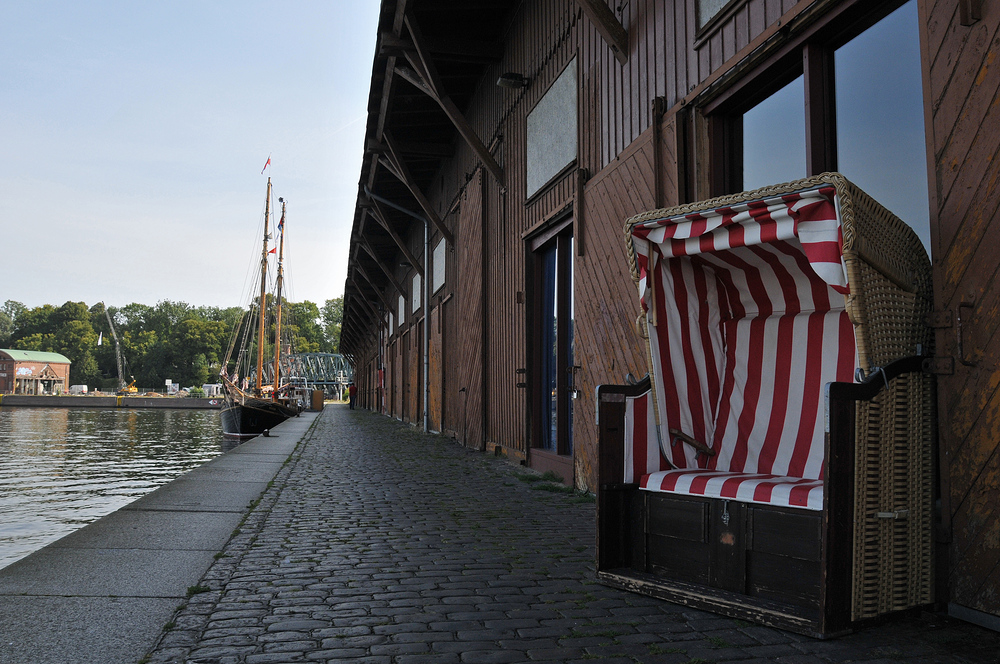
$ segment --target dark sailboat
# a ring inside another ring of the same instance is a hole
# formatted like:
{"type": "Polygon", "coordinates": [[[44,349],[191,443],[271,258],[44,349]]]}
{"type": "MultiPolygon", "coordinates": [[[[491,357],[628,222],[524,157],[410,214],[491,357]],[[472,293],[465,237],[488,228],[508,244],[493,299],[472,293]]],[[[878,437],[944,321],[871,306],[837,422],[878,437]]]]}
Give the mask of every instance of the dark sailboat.
{"type": "Polygon", "coordinates": [[[224,403],[221,413],[223,431],[226,436],[248,438],[262,434],[289,418],[301,413],[302,403],[289,396],[289,384],[281,384],[282,356],[290,352],[289,344],[282,342],[282,303],[285,203],[281,197],[282,210],[277,232],[276,246],[269,250],[269,222],[271,214],[271,181],[268,177],[265,203],[263,245],[260,263],[260,295],[250,304],[233,333],[228,352],[220,372],[224,395],[224,403]],[[277,251],[277,273],[273,298],[267,291],[268,255],[277,251]],[[265,364],[265,350],[269,344],[273,346],[273,361],[268,368],[265,364]],[[273,341],[268,338],[269,321],[273,326],[273,341]]]}

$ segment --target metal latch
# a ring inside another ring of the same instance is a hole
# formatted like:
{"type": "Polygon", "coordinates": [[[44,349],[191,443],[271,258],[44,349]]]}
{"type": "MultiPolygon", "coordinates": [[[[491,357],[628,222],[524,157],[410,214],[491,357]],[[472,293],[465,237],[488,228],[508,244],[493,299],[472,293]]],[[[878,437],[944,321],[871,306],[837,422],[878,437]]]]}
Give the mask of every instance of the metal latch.
{"type": "Polygon", "coordinates": [[[882,512],[877,512],[875,516],[880,519],[890,519],[894,520],[907,519],[909,511],[908,509],[903,509],[899,510],[882,512]]]}
{"type": "Polygon", "coordinates": [[[926,373],[940,375],[950,375],[954,374],[954,357],[934,357],[924,359],[922,363],[922,370],[926,373]]]}

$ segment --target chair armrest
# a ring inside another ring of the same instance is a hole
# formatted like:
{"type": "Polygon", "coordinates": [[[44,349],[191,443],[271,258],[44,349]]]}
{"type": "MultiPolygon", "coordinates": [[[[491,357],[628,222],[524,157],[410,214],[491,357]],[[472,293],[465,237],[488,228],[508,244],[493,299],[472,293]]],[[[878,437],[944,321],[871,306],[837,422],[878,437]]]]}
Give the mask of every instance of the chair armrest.
{"type": "Polygon", "coordinates": [[[598,486],[622,485],[624,476],[624,453],[626,398],[642,395],[650,389],[649,376],[632,385],[597,385],[595,397],[598,431],[598,486]]]}

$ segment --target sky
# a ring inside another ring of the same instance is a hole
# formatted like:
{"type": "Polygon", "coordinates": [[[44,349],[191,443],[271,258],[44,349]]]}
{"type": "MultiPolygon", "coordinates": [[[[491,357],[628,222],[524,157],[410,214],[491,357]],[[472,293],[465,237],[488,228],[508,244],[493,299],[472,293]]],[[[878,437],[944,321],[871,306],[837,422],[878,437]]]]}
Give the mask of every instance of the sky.
{"type": "Polygon", "coordinates": [[[363,145],[379,4],[378,0],[141,2],[0,0],[0,193],[0,303],[11,299],[31,307],[75,301],[121,307],[132,302],[153,305],[162,300],[223,307],[244,305],[250,262],[260,253],[260,232],[267,177],[260,173],[270,155],[273,196],[287,200],[285,264],[289,300],[317,302],[342,296],[363,145]]]}

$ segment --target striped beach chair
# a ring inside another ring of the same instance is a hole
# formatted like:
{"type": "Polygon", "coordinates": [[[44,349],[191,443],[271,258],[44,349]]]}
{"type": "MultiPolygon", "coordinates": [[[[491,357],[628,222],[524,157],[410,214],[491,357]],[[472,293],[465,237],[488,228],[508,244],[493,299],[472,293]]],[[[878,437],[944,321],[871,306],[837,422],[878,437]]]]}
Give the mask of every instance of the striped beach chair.
{"type": "Polygon", "coordinates": [[[641,214],[625,224],[627,251],[642,310],[636,326],[647,341],[649,375],[636,386],[601,386],[598,390],[600,428],[599,575],[605,582],[820,637],[838,634],[881,614],[932,602],[932,464],[930,440],[931,383],[920,371],[922,357],[930,353],[931,336],[924,319],[930,308],[930,266],[920,242],[910,228],[837,173],[699,203],[641,214]]]}

